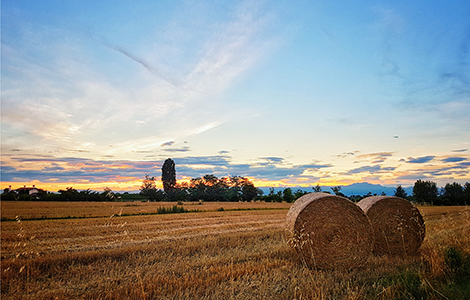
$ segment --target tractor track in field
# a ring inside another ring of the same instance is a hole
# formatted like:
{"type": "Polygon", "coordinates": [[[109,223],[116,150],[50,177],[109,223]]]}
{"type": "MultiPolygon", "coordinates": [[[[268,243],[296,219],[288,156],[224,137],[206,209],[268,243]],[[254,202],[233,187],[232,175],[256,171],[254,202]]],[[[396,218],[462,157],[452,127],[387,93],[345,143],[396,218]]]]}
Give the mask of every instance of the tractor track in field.
{"type": "Polygon", "coordinates": [[[212,236],[241,232],[260,231],[272,228],[281,228],[284,224],[284,220],[277,220],[275,221],[258,221],[218,224],[210,224],[187,227],[153,231],[151,230],[135,232],[128,230],[123,225],[121,233],[104,236],[81,237],[73,238],[67,238],[56,241],[60,245],[56,244],[52,247],[48,247],[47,252],[59,252],[82,251],[86,251],[104,249],[111,249],[117,247],[142,244],[149,244],[162,241],[188,239],[206,236],[212,236]]]}
{"type": "MultiPolygon", "coordinates": [[[[243,214],[236,216],[220,216],[205,218],[201,217],[169,220],[134,222],[130,220],[123,222],[119,219],[114,219],[102,224],[89,225],[84,219],[83,225],[76,225],[71,233],[65,236],[58,236],[53,234],[44,238],[37,238],[29,242],[28,247],[41,255],[54,255],[61,253],[81,252],[103,250],[131,246],[194,238],[248,232],[253,232],[276,228],[280,229],[284,227],[285,221],[284,215],[247,215],[243,214]]],[[[11,258],[17,255],[18,249],[13,248],[9,249],[2,249],[2,258],[11,258]]],[[[50,226],[51,233],[56,232],[57,228],[50,226]]]]}

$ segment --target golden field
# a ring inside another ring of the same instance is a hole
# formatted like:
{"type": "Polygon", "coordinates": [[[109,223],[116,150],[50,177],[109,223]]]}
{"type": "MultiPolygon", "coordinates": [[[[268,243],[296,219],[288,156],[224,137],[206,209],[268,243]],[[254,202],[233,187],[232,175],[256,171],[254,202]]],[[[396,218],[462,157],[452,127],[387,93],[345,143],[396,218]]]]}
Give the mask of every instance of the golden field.
{"type": "MultiPolygon", "coordinates": [[[[175,202],[55,202],[33,201],[1,201],[1,218],[5,219],[15,220],[17,216],[23,219],[37,219],[46,218],[48,219],[72,217],[77,218],[106,217],[124,215],[147,214],[156,213],[159,207],[171,207],[178,204],[175,202]]],[[[288,209],[291,205],[290,203],[238,202],[183,202],[180,206],[191,211],[213,211],[222,208],[226,210],[242,209],[246,210],[251,209],[288,209]]]]}
{"type": "Polygon", "coordinates": [[[466,272],[452,269],[445,261],[445,252],[451,247],[463,255],[464,264],[470,252],[470,209],[466,207],[419,207],[426,223],[426,238],[418,256],[401,258],[371,256],[367,264],[361,268],[350,270],[311,270],[305,267],[285,242],[284,231],[286,214],[291,204],[255,202],[245,203],[187,203],[184,208],[200,212],[172,214],[131,215],[155,212],[160,205],[172,206],[177,203],[126,202],[122,203],[16,202],[2,202],[2,218],[17,220],[1,222],[1,299],[469,299],[470,283],[459,280],[468,276],[466,272]],[[24,220],[42,218],[43,220],[24,220]],[[216,211],[223,207],[225,211],[216,211]]]}

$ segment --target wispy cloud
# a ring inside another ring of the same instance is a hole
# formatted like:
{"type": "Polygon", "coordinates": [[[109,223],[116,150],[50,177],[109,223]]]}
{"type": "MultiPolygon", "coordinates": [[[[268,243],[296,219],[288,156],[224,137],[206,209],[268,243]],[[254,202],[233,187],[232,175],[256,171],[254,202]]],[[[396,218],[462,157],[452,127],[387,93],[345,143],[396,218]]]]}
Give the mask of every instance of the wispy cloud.
{"type": "Polygon", "coordinates": [[[419,164],[426,163],[433,160],[436,157],[434,156],[424,156],[422,157],[416,157],[418,158],[409,157],[406,162],[409,163],[419,164]]]}
{"type": "Polygon", "coordinates": [[[261,157],[260,159],[265,161],[269,164],[271,164],[282,163],[284,160],[284,158],[280,157],[261,157]]]}
{"type": "Polygon", "coordinates": [[[167,148],[163,149],[163,151],[168,152],[186,152],[191,151],[190,147],[186,146],[185,147],[177,148],[167,148]]]}
{"type": "Polygon", "coordinates": [[[355,152],[344,152],[344,153],[336,155],[336,157],[341,158],[345,158],[350,157],[355,155],[355,152]]]}
{"type": "Polygon", "coordinates": [[[251,67],[273,44],[270,36],[266,36],[266,28],[271,21],[272,15],[266,13],[262,7],[251,2],[245,2],[234,11],[233,19],[222,25],[218,31],[205,46],[203,53],[206,53],[185,79],[188,89],[208,93],[218,92],[225,89],[232,81],[235,78],[251,67]]]}
{"type": "Polygon", "coordinates": [[[121,46],[115,45],[110,42],[106,39],[101,36],[99,37],[91,37],[96,40],[106,47],[115,51],[121,54],[139,64],[152,74],[161,78],[171,85],[175,86],[179,86],[181,83],[167,77],[162,74],[156,67],[152,65],[143,58],[140,57],[133,53],[129,50],[121,46]]]}
{"type": "Polygon", "coordinates": [[[448,163],[457,162],[465,161],[468,159],[464,157],[450,157],[442,159],[442,162],[448,163]]]}
{"type": "Polygon", "coordinates": [[[200,127],[192,131],[192,134],[200,134],[216,127],[220,125],[222,123],[220,122],[214,122],[207,124],[200,127]]]}
{"type": "Polygon", "coordinates": [[[390,157],[392,156],[394,152],[376,152],[378,153],[373,153],[361,154],[356,157],[361,158],[370,158],[375,159],[385,157],[390,157]]]}
{"type": "Polygon", "coordinates": [[[385,171],[388,172],[395,170],[395,167],[383,167],[379,165],[376,165],[372,166],[365,166],[349,170],[346,174],[351,175],[351,174],[368,173],[377,173],[385,171]]]}
{"type": "Polygon", "coordinates": [[[375,153],[361,154],[357,156],[358,161],[356,162],[363,161],[369,161],[374,164],[382,163],[392,156],[394,152],[377,152],[379,153],[375,153]]]}
{"type": "Polygon", "coordinates": [[[162,142],[161,147],[163,147],[170,146],[174,144],[176,142],[172,141],[167,142],[163,143],[162,142]]]}

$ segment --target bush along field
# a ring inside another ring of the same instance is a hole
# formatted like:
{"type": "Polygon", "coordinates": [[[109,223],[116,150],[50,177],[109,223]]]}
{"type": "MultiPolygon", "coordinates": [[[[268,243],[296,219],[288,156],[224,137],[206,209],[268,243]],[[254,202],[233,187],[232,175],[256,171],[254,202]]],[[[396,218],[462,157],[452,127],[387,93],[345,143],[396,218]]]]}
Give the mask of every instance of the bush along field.
{"type": "MultiPolygon", "coordinates": [[[[418,207],[426,224],[426,236],[417,254],[412,256],[371,255],[362,266],[350,269],[319,270],[307,267],[287,243],[285,234],[286,216],[289,206],[279,207],[279,203],[258,202],[255,210],[250,202],[230,203],[215,203],[208,210],[205,203],[192,205],[200,211],[180,213],[169,204],[165,209],[174,213],[124,215],[127,209],[141,213],[156,211],[156,207],[141,203],[114,208],[112,213],[106,205],[101,208],[107,215],[95,212],[93,218],[24,220],[20,213],[13,220],[1,222],[1,299],[470,299],[470,210],[467,206],[418,207]]],[[[36,214],[44,214],[50,209],[45,202],[34,208],[36,214]]],[[[12,215],[17,206],[6,206],[2,205],[2,215],[12,215]]]]}

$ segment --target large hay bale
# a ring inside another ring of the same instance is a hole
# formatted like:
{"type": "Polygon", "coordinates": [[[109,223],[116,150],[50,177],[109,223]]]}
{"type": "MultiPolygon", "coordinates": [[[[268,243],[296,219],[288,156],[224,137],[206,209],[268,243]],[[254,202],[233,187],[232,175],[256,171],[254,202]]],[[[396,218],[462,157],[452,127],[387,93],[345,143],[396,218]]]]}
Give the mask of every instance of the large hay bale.
{"type": "Polygon", "coordinates": [[[374,232],[375,240],[373,252],[377,254],[402,255],[412,255],[416,253],[421,245],[425,236],[425,226],[424,221],[418,209],[408,201],[402,198],[389,196],[374,196],[365,198],[357,204],[365,213],[369,218],[374,232]]]}
{"type": "Polygon", "coordinates": [[[287,215],[287,225],[286,230],[288,243],[298,252],[302,260],[311,268],[330,269],[349,269],[360,266],[365,262],[371,253],[373,242],[373,232],[369,221],[363,211],[352,202],[345,198],[324,193],[310,193],[299,198],[291,207],[287,215]]]}

